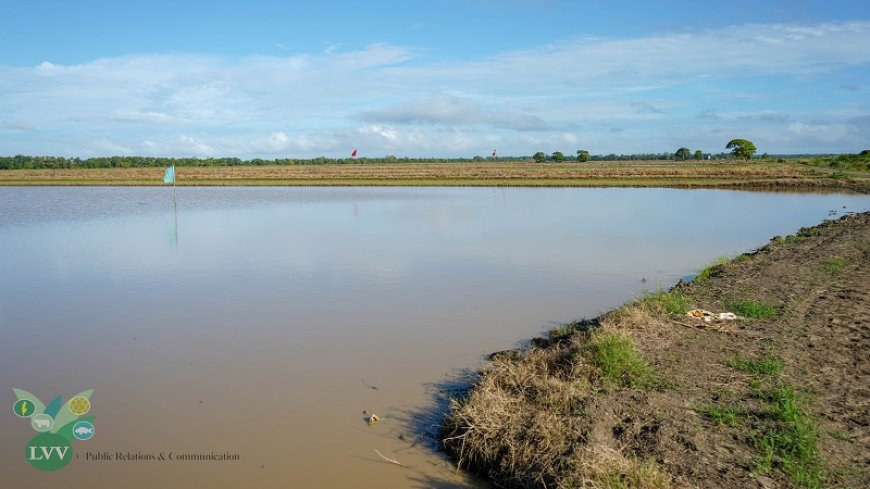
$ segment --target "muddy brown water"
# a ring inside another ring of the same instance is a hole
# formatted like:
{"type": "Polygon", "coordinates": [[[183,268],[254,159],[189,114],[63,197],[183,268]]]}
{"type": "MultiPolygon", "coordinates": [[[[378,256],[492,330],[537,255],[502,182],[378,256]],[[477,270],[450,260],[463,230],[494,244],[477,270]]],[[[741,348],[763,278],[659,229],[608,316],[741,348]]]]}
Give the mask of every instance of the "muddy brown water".
{"type": "Polygon", "coordinates": [[[719,256],[737,254],[830,216],[870,208],[868,196],[653,189],[331,188],[180,188],[175,212],[167,188],[0,188],[0,471],[3,487],[173,488],[192,487],[485,487],[457,470],[435,450],[434,429],[448,393],[464,383],[464,370],[478,368],[485,353],[513,347],[558,323],[596,315],[656,287],[667,287],[719,256]],[[39,472],[25,461],[25,446],[35,434],[28,421],[13,415],[14,387],[28,390],[45,402],[93,388],[94,438],[72,443],[75,460],[58,472],[39,472]],[[177,460],[179,454],[229,455],[236,460],[177,460]],[[370,428],[364,413],[376,413],[382,421],[370,428]],[[385,462],[374,450],[407,466],[385,462]]]}

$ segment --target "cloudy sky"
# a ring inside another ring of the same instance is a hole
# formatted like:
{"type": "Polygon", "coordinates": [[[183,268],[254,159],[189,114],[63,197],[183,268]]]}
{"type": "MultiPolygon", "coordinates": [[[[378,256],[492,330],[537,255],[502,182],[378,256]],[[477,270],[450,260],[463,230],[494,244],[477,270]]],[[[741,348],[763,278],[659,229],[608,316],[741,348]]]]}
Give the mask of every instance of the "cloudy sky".
{"type": "Polygon", "coordinates": [[[507,156],[585,148],[593,153],[664,152],[683,147],[720,152],[728,140],[739,137],[753,140],[761,153],[857,152],[870,146],[870,1],[711,1],[489,0],[323,1],[319,2],[251,1],[228,7],[218,2],[153,0],[146,2],[80,1],[0,2],[0,155],[27,154],[74,156],[137,155],[262,158],[346,156],[356,147],[362,156],[486,156],[494,149],[507,156]]]}

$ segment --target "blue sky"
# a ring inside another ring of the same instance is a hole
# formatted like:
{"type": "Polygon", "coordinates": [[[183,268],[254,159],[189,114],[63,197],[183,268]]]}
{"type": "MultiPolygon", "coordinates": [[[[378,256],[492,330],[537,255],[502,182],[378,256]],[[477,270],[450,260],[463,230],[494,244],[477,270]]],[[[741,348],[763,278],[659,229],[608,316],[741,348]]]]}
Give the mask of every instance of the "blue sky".
{"type": "Polygon", "coordinates": [[[76,156],[121,155],[279,157],[346,156],[356,147],[362,156],[464,156],[562,151],[570,154],[582,147],[594,153],[662,152],[684,147],[720,152],[728,140],[738,137],[754,140],[762,153],[857,152],[870,146],[870,3],[850,1],[685,1],[439,0],[392,2],[323,2],[253,1],[236,5],[194,1],[182,2],[29,2],[4,0],[0,10],[0,154],[42,154],[76,156]]]}

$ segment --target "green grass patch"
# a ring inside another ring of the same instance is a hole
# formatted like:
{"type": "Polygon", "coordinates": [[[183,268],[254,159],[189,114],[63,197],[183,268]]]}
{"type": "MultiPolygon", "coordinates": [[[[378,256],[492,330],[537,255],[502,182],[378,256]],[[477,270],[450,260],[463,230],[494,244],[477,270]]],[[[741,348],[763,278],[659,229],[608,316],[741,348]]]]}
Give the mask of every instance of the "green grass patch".
{"type": "Polygon", "coordinates": [[[786,236],[776,236],[772,238],[771,243],[779,245],[792,243],[796,242],[801,241],[804,237],[796,235],[790,235],[786,236]]]}
{"type": "MultiPolygon", "coordinates": [[[[754,391],[753,397],[759,401],[759,405],[750,409],[745,405],[733,406],[701,405],[695,408],[699,413],[719,424],[725,424],[733,427],[748,424],[750,428],[748,441],[757,450],[756,469],[764,473],[780,468],[797,486],[812,489],[822,488],[825,481],[825,469],[819,446],[819,430],[808,407],[808,401],[776,375],[783,370],[784,364],[780,359],[768,356],[755,359],[735,359],[728,362],[732,367],[752,375],[747,385],[754,391]]],[[[835,433],[830,436],[843,440],[835,433]]]]}
{"type": "Polygon", "coordinates": [[[835,156],[828,156],[815,158],[806,163],[811,165],[839,169],[862,171],[870,171],[870,150],[865,150],[856,154],[843,154],[835,156]]]}
{"type": "Polygon", "coordinates": [[[728,362],[729,365],[736,369],[746,373],[767,377],[775,375],[781,372],[784,366],[783,362],[779,359],[775,357],[764,357],[757,359],[745,359],[737,358],[728,362]]]}
{"type": "Polygon", "coordinates": [[[708,279],[716,267],[724,265],[730,261],[729,257],[724,256],[720,256],[713,261],[700,271],[695,277],[695,281],[704,281],[708,279]]]}
{"type": "Polygon", "coordinates": [[[557,341],[565,339],[571,336],[575,332],[575,328],[574,324],[564,324],[558,327],[554,328],[547,331],[547,339],[557,341]]]}
{"type": "Polygon", "coordinates": [[[733,312],[739,316],[751,319],[761,319],[776,317],[779,313],[777,309],[773,307],[751,299],[744,299],[732,301],[727,304],[729,311],[733,312]]]}
{"type": "Polygon", "coordinates": [[[715,422],[720,425],[726,425],[734,427],[742,424],[742,416],[745,415],[745,409],[741,406],[735,407],[727,406],[723,407],[710,404],[695,407],[695,409],[705,417],[715,422]]]}
{"type": "Polygon", "coordinates": [[[847,263],[846,259],[842,257],[838,257],[838,258],[825,262],[823,266],[826,271],[832,274],[836,274],[839,273],[846,267],[847,263]]]}
{"type": "Polygon", "coordinates": [[[595,336],[588,346],[587,358],[600,369],[605,384],[611,386],[627,387],[642,390],[655,388],[659,384],[652,369],[635,349],[631,341],[626,337],[616,333],[602,333],[595,336]]]}
{"type": "Polygon", "coordinates": [[[690,309],[691,303],[688,297],[677,291],[670,291],[659,290],[653,293],[645,292],[643,301],[650,306],[656,312],[678,315],[683,315],[690,309]]]}
{"type": "Polygon", "coordinates": [[[817,427],[805,404],[791,386],[780,386],[762,393],[762,398],[765,403],[766,415],[773,421],[755,432],[751,438],[753,445],[762,452],[757,464],[759,469],[765,472],[775,467],[781,468],[799,486],[813,489],[822,487],[824,480],[824,465],[821,459],[818,444],[819,435],[817,427]]]}
{"type": "Polygon", "coordinates": [[[837,431],[831,433],[831,437],[837,440],[846,442],[850,443],[850,444],[855,442],[855,438],[848,435],[844,433],[837,431]]]}

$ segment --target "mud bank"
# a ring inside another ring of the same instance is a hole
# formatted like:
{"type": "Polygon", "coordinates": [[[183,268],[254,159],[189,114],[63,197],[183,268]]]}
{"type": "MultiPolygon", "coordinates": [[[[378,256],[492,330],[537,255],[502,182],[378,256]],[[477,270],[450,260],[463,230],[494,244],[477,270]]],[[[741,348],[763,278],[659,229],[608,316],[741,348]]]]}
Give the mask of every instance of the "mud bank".
{"type": "Polygon", "coordinates": [[[695,280],[649,295],[595,319],[568,325],[534,341],[528,349],[495,353],[469,392],[453,402],[441,434],[443,446],[459,466],[489,478],[499,487],[708,487],[712,488],[829,487],[870,487],[870,260],[870,213],[861,213],[801,230],[796,235],[775,238],[758,250],[706,268],[695,280]],[[709,322],[685,315],[691,309],[736,313],[741,319],[709,322]]]}

